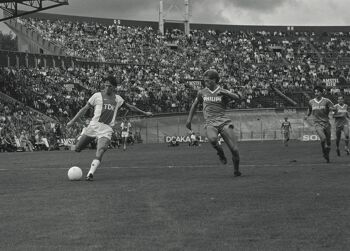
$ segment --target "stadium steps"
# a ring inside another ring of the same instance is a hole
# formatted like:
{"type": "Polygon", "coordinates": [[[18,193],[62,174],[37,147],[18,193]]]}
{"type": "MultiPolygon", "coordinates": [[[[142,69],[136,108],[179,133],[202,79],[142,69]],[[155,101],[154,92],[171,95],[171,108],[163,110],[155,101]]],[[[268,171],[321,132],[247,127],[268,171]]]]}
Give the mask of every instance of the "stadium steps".
{"type": "Polygon", "coordinates": [[[11,97],[6,94],[2,92],[0,92],[0,99],[15,104],[13,103],[18,103],[25,106],[31,110],[34,114],[38,114],[39,115],[47,121],[53,122],[57,122],[56,120],[50,117],[45,114],[41,113],[41,112],[25,104],[12,97],[11,97]]]}
{"type": "Polygon", "coordinates": [[[286,95],[281,92],[283,91],[281,91],[276,87],[272,85],[271,84],[271,89],[279,96],[286,101],[289,105],[296,106],[298,105],[297,102],[296,102],[292,99],[286,95]]]}
{"type": "Polygon", "coordinates": [[[45,52],[45,54],[50,54],[62,56],[67,56],[63,47],[57,43],[53,41],[49,41],[43,38],[41,34],[38,31],[27,28],[24,24],[20,24],[22,23],[16,21],[16,19],[12,19],[5,21],[6,25],[15,32],[18,37],[24,37],[30,41],[35,45],[37,45],[42,48],[45,52]]]}
{"type": "Polygon", "coordinates": [[[313,53],[314,52],[316,54],[320,62],[324,62],[322,61],[324,60],[322,55],[321,54],[318,50],[313,44],[310,40],[310,38],[305,37],[305,41],[307,41],[307,43],[310,47],[313,53]]]}

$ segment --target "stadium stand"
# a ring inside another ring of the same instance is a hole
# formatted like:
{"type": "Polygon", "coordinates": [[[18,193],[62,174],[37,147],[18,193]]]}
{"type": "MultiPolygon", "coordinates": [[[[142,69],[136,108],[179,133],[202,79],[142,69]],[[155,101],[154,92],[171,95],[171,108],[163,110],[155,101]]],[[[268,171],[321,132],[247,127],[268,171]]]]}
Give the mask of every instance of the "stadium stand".
{"type": "Polygon", "coordinates": [[[238,90],[242,91],[246,98],[240,102],[232,103],[229,108],[296,108],[305,107],[313,86],[322,83],[327,87],[328,95],[332,100],[340,92],[349,95],[350,30],[338,31],[327,30],[307,31],[283,30],[279,27],[248,27],[206,26],[193,28],[189,36],[185,36],[181,29],[168,27],[164,37],[160,35],[152,25],[125,25],[119,20],[104,22],[97,19],[81,20],[77,18],[59,19],[53,15],[46,19],[39,15],[12,19],[8,24],[18,30],[26,31],[22,35],[35,37],[39,36],[38,43],[54,45],[45,47],[45,53],[52,48],[52,55],[32,54],[28,52],[0,52],[1,58],[0,91],[53,120],[62,124],[86,103],[88,97],[100,88],[99,83],[104,74],[113,73],[120,81],[118,92],[130,103],[159,114],[164,113],[180,113],[187,112],[199,86],[202,72],[209,67],[214,67],[219,70],[221,81],[225,88],[233,91],[238,90]]]}

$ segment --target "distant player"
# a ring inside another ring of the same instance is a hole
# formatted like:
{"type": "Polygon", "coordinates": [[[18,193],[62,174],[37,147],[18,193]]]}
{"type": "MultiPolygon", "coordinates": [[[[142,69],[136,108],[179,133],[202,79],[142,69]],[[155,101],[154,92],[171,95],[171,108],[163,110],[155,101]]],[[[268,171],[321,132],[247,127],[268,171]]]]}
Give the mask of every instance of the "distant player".
{"type": "Polygon", "coordinates": [[[349,120],[348,122],[349,116],[348,109],[348,105],[344,103],[344,97],[339,95],[338,99],[338,103],[334,106],[335,110],[335,112],[333,116],[335,120],[336,134],[336,147],[337,147],[336,151],[338,156],[340,156],[340,151],[339,146],[341,139],[341,135],[343,131],[345,138],[345,150],[348,156],[350,154],[349,149],[349,125],[348,127],[349,120]]]}
{"type": "Polygon", "coordinates": [[[190,137],[189,147],[190,146],[199,146],[199,139],[195,133],[196,132],[191,132],[190,137]]]}
{"type": "Polygon", "coordinates": [[[290,139],[290,134],[292,127],[291,128],[291,123],[289,122],[287,117],[285,117],[285,118],[281,125],[281,133],[283,137],[283,142],[285,146],[288,146],[288,142],[290,139]]]}
{"type": "Polygon", "coordinates": [[[186,127],[191,131],[191,122],[197,107],[199,103],[203,103],[203,112],[205,123],[206,134],[209,141],[216,150],[220,160],[224,164],[228,163],[222,147],[218,142],[218,134],[220,133],[231,152],[234,169],[234,176],[241,176],[241,173],[239,169],[240,158],[238,148],[238,141],[234,131],[234,126],[230,118],[225,115],[225,110],[227,103],[234,99],[241,99],[241,94],[232,93],[220,87],[219,82],[219,76],[217,70],[207,70],[204,74],[204,78],[205,88],[198,91],[197,96],[192,105],[186,123],[186,127]]]}
{"type": "Polygon", "coordinates": [[[127,145],[128,139],[130,135],[131,123],[125,118],[121,124],[121,135],[123,143],[123,150],[125,151],[127,147],[127,145]]]}
{"type": "Polygon", "coordinates": [[[327,163],[331,162],[329,156],[331,144],[331,125],[329,119],[329,114],[330,110],[333,110],[334,104],[327,98],[323,97],[323,88],[320,86],[316,86],[314,89],[315,98],[309,101],[309,106],[307,115],[305,117],[305,121],[311,114],[313,119],[315,129],[317,133],[320,138],[323,155],[327,162],[327,163]]]}
{"type": "Polygon", "coordinates": [[[79,117],[83,116],[92,106],[94,109],[94,115],[89,124],[84,131],[76,145],[75,151],[79,152],[83,149],[93,140],[97,139],[97,148],[95,157],[92,162],[88,173],[86,177],[86,181],[92,181],[94,173],[100,164],[103,156],[107,149],[108,149],[113,131],[112,126],[114,126],[117,112],[123,106],[128,109],[138,112],[143,113],[143,114],[151,117],[152,113],[143,111],[136,107],[125,102],[123,98],[115,93],[115,89],[117,85],[116,79],[112,76],[109,76],[103,79],[103,84],[104,90],[96,93],[92,95],[85,106],[81,109],[79,111],[72,120],[67,123],[67,126],[72,126],[79,117]]]}

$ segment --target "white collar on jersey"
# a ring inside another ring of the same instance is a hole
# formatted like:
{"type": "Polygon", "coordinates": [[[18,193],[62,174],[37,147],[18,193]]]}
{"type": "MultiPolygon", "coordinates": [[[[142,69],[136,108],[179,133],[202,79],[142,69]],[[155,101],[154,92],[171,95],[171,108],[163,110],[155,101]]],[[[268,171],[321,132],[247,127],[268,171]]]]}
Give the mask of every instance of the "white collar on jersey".
{"type": "Polygon", "coordinates": [[[210,90],[207,86],[205,89],[208,89],[212,94],[219,90],[220,88],[220,86],[218,86],[214,91],[210,90]]]}
{"type": "Polygon", "coordinates": [[[319,103],[325,98],[323,97],[322,96],[319,102],[315,97],[314,100],[316,103],[319,103]]]}

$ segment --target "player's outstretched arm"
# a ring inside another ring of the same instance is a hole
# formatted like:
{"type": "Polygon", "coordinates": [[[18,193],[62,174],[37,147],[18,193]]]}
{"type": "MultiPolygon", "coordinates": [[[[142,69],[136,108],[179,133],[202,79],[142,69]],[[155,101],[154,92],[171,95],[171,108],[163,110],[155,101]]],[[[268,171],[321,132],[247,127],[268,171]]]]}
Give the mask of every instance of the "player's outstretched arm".
{"type": "Polygon", "coordinates": [[[146,116],[153,116],[153,113],[151,112],[147,112],[140,109],[133,105],[126,103],[125,104],[128,108],[129,109],[133,111],[138,112],[146,116]]]}
{"type": "Polygon", "coordinates": [[[238,100],[242,99],[242,95],[243,97],[242,93],[238,92],[234,92],[234,93],[229,91],[225,89],[221,89],[218,94],[219,95],[225,96],[231,99],[234,99],[238,100]]]}
{"type": "Polygon", "coordinates": [[[197,108],[199,102],[198,98],[196,98],[191,107],[190,110],[186,123],[186,129],[187,127],[190,131],[191,129],[191,122],[195,112],[197,108]]]}
{"type": "Polygon", "coordinates": [[[306,116],[305,114],[304,120],[308,120],[306,119],[311,115],[312,109],[313,108],[309,105],[311,104],[308,105],[308,110],[306,116]]]}
{"type": "Polygon", "coordinates": [[[67,126],[69,126],[73,125],[76,121],[78,119],[82,116],[84,116],[86,112],[90,109],[91,106],[88,102],[84,107],[80,109],[78,113],[74,116],[74,118],[70,120],[67,124],[67,126]]]}

